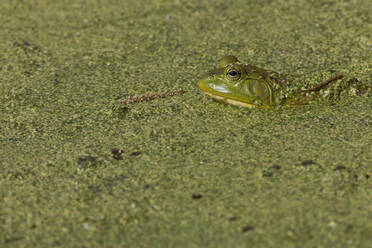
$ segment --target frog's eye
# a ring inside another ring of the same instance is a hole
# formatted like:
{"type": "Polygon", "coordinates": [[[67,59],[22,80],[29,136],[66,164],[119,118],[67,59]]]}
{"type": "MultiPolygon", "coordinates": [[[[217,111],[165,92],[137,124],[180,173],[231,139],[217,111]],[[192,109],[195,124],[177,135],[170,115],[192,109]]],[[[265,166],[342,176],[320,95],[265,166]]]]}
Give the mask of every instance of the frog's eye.
{"type": "Polygon", "coordinates": [[[231,70],[228,72],[229,76],[234,77],[238,75],[238,72],[235,70],[231,70]]]}
{"type": "Polygon", "coordinates": [[[231,80],[236,80],[240,79],[241,75],[241,71],[240,68],[231,67],[233,68],[228,68],[226,71],[226,77],[231,80]]]}

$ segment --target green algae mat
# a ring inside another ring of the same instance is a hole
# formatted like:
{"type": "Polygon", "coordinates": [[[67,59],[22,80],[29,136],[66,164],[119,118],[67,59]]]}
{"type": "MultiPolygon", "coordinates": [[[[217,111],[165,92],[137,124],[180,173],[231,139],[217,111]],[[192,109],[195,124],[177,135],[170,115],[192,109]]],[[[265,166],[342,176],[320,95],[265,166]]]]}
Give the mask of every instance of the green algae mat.
{"type": "Polygon", "coordinates": [[[263,1],[131,0],[85,1],[81,0],[49,1],[20,1],[2,0],[0,7],[0,247],[368,247],[372,241],[372,100],[370,96],[346,97],[335,103],[323,102],[291,108],[283,107],[272,109],[246,109],[219,103],[204,95],[197,87],[197,81],[225,55],[232,54],[255,66],[295,76],[307,85],[319,83],[342,71],[344,76],[343,80],[353,80],[370,88],[372,83],[371,62],[371,2],[367,0],[333,1],[263,1]]]}

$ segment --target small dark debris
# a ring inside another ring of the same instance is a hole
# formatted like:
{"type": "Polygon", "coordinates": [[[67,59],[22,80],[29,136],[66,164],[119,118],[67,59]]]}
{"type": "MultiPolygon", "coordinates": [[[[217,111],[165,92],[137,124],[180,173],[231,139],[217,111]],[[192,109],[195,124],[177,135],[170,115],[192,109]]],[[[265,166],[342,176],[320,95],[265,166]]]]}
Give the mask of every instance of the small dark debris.
{"type": "Polygon", "coordinates": [[[131,153],[130,152],[130,156],[137,156],[141,154],[141,152],[140,151],[136,151],[131,153]]]}
{"type": "Polygon", "coordinates": [[[117,160],[123,160],[123,157],[120,155],[113,155],[113,158],[117,160]]]}
{"type": "Polygon", "coordinates": [[[239,218],[240,217],[232,216],[234,217],[230,217],[228,220],[232,222],[238,220],[239,218]]]}
{"type": "Polygon", "coordinates": [[[368,175],[367,173],[365,176],[366,179],[369,179],[370,177],[369,173],[368,175]]]}
{"type": "Polygon", "coordinates": [[[120,155],[124,152],[120,149],[116,148],[112,148],[111,151],[112,155],[113,153],[113,158],[117,160],[123,160],[123,157],[120,155]]]}
{"type": "Polygon", "coordinates": [[[98,185],[89,185],[88,188],[88,190],[94,193],[98,193],[103,191],[102,190],[100,186],[98,185]]]}
{"type": "Polygon", "coordinates": [[[24,42],[23,43],[23,47],[26,48],[30,46],[30,43],[26,41],[24,42]]]}
{"type": "Polygon", "coordinates": [[[301,164],[301,165],[306,167],[311,165],[314,164],[313,160],[304,160],[306,161],[302,161],[301,164]]]}
{"type": "Polygon", "coordinates": [[[338,171],[346,169],[346,167],[341,165],[339,165],[333,170],[338,171]]]}
{"type": "Polygon", "coordinates": [[[263,171],[262,174],[263,177],[272,177],[273,175],[273,173],[268,171],[263,171]]]}
{"type": "Polygon", "coordinates": [[[346,226],[346,230],[344,231],[349,232],[353,229],[353,225],[349,224],[346,226]]]}
{"type": "Polygon", "coordinates": [[[58,84],[62,83],[56,78],[53,80],[53,83],[58,84]]]}
{"type": "Polygon", "coordinates": [[[124,118],[129,111],[129,108],[126,106],[119,106],[121,107],[116,107],[115,111],[120,118],[124,118]]]}
{"type": "Polygon", "coordinates": [[[79,157],[77,161],[77,167],[81,170],[89,168],[96,167],[99,163],[99,161],[97,157],[89,156],[81,156],[83,157],[79,157]]]}
{"type": "Polygon", "coordinates": [[[202,195],[200,194],[192,194],[192,199],[201,199],[202,197],[202,195]]]}
{"type": "Polygon", "coordinates": [[[63,124],[72,124],[73,123],[73,119],[69,119],[71,120],[67,120],[63,121],[63,124]]]}
{"type": "Polygon", "coordinates": [[[244,227],[243,227],[242,231],[243,233],[254,230],[255,228],[252,226],[248,225],[244,227]]]}
{"type": "Polygon", "coordinates": [[[36,67],[41,67],[41,64],[39,63],[35,60],[33,60],[31,64],[32,65],[36,67]]]}
{"type": "Polygon", "coordinates": [[[281,166],[279,165],[273,165],[272,168],[278,170],[282,169],[281,168],[281,166]]]}
{"type": "Polygon", "coordinates": [[[122,180],[127,178],[128,177],[122,174],[119,175],[112,178],[114,179],[112,180],[117,181],[122,181],[122,180]]]}
{"type": "Polygon", "coordinates": [[[111,150],[112,154],[116,155],[117,154],[122,154],[122,150],[121,150],[117,148],[112,148],[111,150]]]}
{"type": "Polygon", "coordinates": [[[49,162],[45,165],[48,167],[54,167],[56,165],[54,163],[50,162],[49,162]]]}
{"type": "Polygon", "coordinates": [[[150,184],[146,184],[145,186],[144,184],[144,189],[149,189],[151,185],[150,184]]]}

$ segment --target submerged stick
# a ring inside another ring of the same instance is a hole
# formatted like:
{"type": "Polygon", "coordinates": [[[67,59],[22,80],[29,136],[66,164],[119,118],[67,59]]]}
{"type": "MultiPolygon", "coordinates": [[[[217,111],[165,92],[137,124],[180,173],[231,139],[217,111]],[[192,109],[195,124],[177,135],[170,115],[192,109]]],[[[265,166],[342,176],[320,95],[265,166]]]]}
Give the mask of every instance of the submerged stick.
{"type": "Polygon", "coordinates": [[[159,93],[149,93],[137,95],[132,97],[127,97],[129,98],[122,99],[117,102],[119,104],[129,104],[141,102],[149,101],[160,98],[164,98],[168,96],[181,95],[185,93],[186,92],[182,89],[180,89],[176,91],[166,91],[159,93]]]}
{"type": "Polygon", "coordinates": [[[321,83],[316,85],[313,87],[309,89],[303,90],[303,92],[307,92],[318,91],[333,81],[340,79],[343,77],[343,73],[341,72],[340,72],[335,76],[333,77],[328,79],[321,83]]]}

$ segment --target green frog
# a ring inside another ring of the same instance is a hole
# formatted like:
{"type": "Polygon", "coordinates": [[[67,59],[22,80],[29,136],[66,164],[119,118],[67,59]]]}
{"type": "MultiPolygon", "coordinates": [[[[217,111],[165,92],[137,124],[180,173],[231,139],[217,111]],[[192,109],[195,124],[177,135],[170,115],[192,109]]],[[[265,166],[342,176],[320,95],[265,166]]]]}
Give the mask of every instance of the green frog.
{"type": "Polygon", "coordinates": [[[329,87],[332,83],[343,77],[342,73],[321,83],[307,89],[298,84],[290,83],[292,81],[290,77],[275,72],[262,69],[255,66],[241,63],[235,56],[229,55],[223,58],[219,61],[218,68],[211,71],[202,79],[198,81],[199,88],[207,95],[217,100],[233,105],[250,108],[270,108],[276,106],[293,106],[305,104],[324,98],[333,99],[345,95],[345,92],[350,95],[357,95],[362,93],[363,89],[359,87],[355,87],[357,80],[350,80],[341,84],[336,85],[336,87],[329,87]]]}

